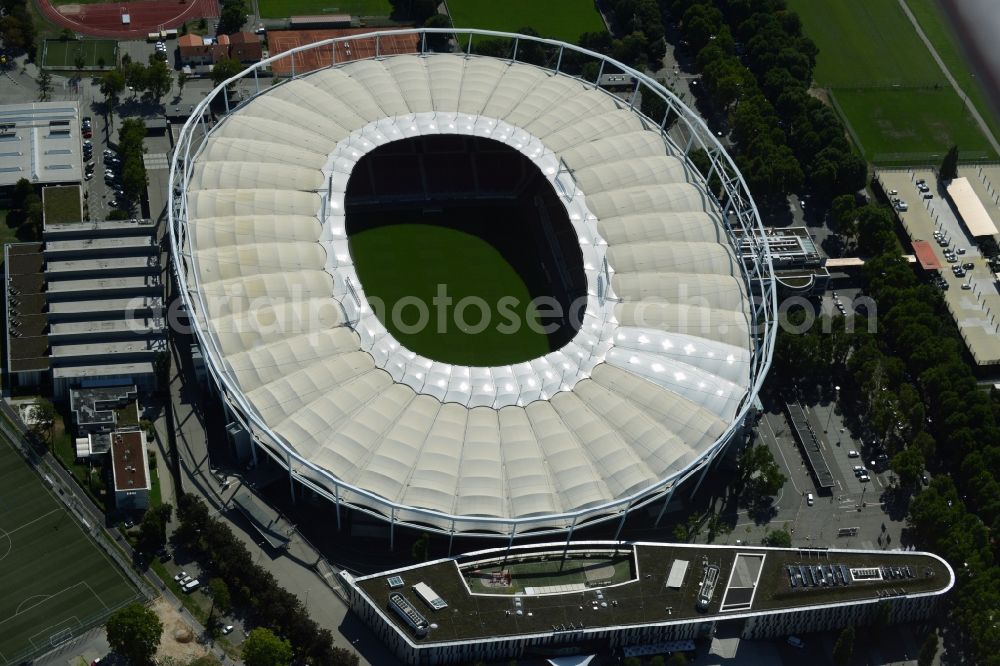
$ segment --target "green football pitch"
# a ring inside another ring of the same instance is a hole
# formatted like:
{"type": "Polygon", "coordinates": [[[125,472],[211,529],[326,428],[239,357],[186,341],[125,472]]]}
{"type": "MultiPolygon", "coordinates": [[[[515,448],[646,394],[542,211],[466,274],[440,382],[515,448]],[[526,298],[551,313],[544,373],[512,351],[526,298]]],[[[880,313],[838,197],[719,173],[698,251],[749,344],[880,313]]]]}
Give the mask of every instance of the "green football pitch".
{"type": "Polygon", "coordinates": [[[448,363],[473,366],[495,366],[525,361],[549,353],[550,347],[547,335],[526,324],[535,314],[528,285],[493,245],[479,237],[453,228],[434,224],[431,216],[417,214],[399,214],[398,223],[366,229],[350,235],[350,250],[366,296],[392,335],[406,348],[430,359],[448,363]],[[434,305],[441,286],[452,304],[434,305]],[[411,222],[420,217],[427,223],[417,224],[411,222]],[[506,326],[515,319],[522,324],[506,326]],[[471,300],[485,304],[482,309],[471,300]],[[500,299],[507,299],[508,307],[500,299]]]}
{"type": "Polygon", "coordinates": [[[98,39],[70,40],[46,39],[43,44],[42,53],[42,66],[46,68],[71,70],[76,68],[76,58],[78,52],[84,59],[84,67],[110,69],[117,65],[118,42],[114,40],[98,39]]]}
{"type": "MultiPolygon", "coordinates": [[[[896,0],[840,0],[836,2],[815,2],[811,0],[789,0],[789,6],[801,16],[804,31],[820,48],[814,75],[817,85],[830,90],[867,158],[877,163],[937,163],[951,146],[957,144],[967,157],[995,158],[995,154],[896,0]]],[[[942,35],[944,17],[928,12],[925,3],[915,2],[918,20],[933,42],[942,35]]],[[[969,66],[944,53],[949,70],[960,78],[969,66]]]]}
{"type": "Polygon", "coordinates": [[[0,500],[0,576],[4,590],[0,596],[0,664],[21,663],[100,623],[116,608],[137,598],[138,593],[112,561],[106,556],[5,439],[0,437],[0,500]]]}
{"type": "Polygon", "coordinates": [[[516,32],[524,27],[531,27],[542,36],[575,43],[583,32],[605,32],[605,25],[592,0],[507,0],[502,2],[494,0],[448,0],[448,6],[455,28],[474,28],[516,32]]]}
{"type": "Polygon", "coordinates": [[[342,14],[354,16],[391,16],[393,9],[392,3],[388,0],[258,0],[258,6],[261,18],[285,18],[293,16],[307,16],[333,14],[342,14]]]}

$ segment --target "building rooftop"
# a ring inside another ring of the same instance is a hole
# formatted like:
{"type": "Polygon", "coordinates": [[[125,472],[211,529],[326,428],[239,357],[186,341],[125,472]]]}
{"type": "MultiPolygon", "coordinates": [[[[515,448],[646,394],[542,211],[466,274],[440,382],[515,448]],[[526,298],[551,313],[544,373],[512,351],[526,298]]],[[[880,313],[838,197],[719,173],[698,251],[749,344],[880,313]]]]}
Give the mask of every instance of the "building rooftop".
{"type": "Polygon", "coordinates": [[[0,106],[0,186],[12,185],[22,178],[36,184],[78,182],[82,177],[82,145],[79,106],[77,102],[61,101],[6,105],[0,106]]]}
{"type": "Polygon", "coordinates": [[[88,273],[93,272],[116,271],[140,272],[157,270],[158,257],[141,256],[139,257],[106,257],[91,259],[65,260],[51,260],[46,262],[45,272],[49,278],[57,278],[62,274],[88,273]]]}
{"type": "Polygon", "coordinates": [[[133,385],[118,386],[86,388],[74,388],[69,391],[70,408],[73,413],[78,430],[83,431],[95,428],[110,428],[116,423],[116,412],[130,402],[137,399],[137,387],[133,385]]]}
{"type": "Polygon", "coordinates": [[[54,379],[76,379],[80,380],[101,379],[112,377],[120,378],[124,381],[131,381],[131,377],[137,375],[150,374],[154,372],[154,367],[152,361],[141,361],[139,362],[113,363],[70,366],[53,368],[52,373],[54,379]]]}
{"type": "Polygon", "coordinates": [[[369,603],[384,614],[412,643],[432,643],[599,628],[674,622],[695,618],[721,617],[804,607],[874,601],[885,596],[908,596],[945,593],[954,584],[953,570],[939,557],[926,553],[808,549],[783,549],[689,544],[621,543],[571,544],[563,563],[563,542],[514,548],[505,559],[505,549],[495,549],[355,579],[354,583],[369,603]],[[433,626],[426,637],[418,640],[398,615],[388,611],[389,595],[399,593],[433,626]],[[412,588],[423,582],[447,605],[435,612],[412,588]],[[687,562],[686,571],[679,577],[674,563],[687,562]]]}
{"type": "Polygon", "coordinates": [[[54,317],[64,315],[120,311],[128,309],[135,311],[140,310],[157,309],[162,308],[162,297],[141,296],[128,298],[114,298],[90,300],[78,300],[58,301],[49,303],[49,314],[54,317]]]}
{"type": "Polygon", "coordinates": [[[159,277],[154,275],[146,276],[111,277],[103,278],[89,278],[69,280],[59,280],[48,284],[48,293],[52,295],[64,293],[72,294],[78,292],[93,291],[98,292],[136,290],[145,288],[154,289],[159,289],[159,277]]]}
{"type": "Polygon", "coordinates": [[[7,244],[5,266],[7,290],[6,330],[9,367],[10,372],[24,372],[48,369],[49,365],[47,354],[49,348],[47,306],[44,277],[41,272],[43,261],[40,243],[7,244]]]}
{"type": "Polygon", "coordinates": [[[148,219],[132,219],[127,220],[90,221],[85,223],[46,223],[43,232],[46,239],[53,236],[71,236],[85,238],[119,234],[123,236],[144,235],[151,235],[155,230],[155,225],[153,221],[148,219]]]}
{"type": "Polygon", "coordinates": [[[149,483],[147,469],[147,459],[141,431],[117,431],[111,435],[111,447],[113,475],[115,490],[121,492],[135,490],[149,489],[149,483]]]}
{"type": "Polygon", "coordinates": [[[161,337],[156,339],[110,341],[81,344],[52,344],[51,355],[53,359],[65,360],[71,358],[79,358],[119,354],[124,355],[130,355],[161,352],[166,350],[165,340],[161,337]]]}
{"type": "Polygon", "coordinates": [[[125,319],[120,318],[85,321],[71,321],[50,323],[49,333],[50,337],[65,336],[80,336],[118,334],[133,334],[137,336],[158,332],[162,330],[162,319],[150,317],[125,319]]]}
{"type": "Polygon", "coordinates": [[[154,246],[149,236],[114,236],[83,239],[61,240],[46,240],[45,251],[46,256],[57,253],[78,253],[82,254],[90,252],[128,252],[149,254],[154,246]]]}
{"type": "Polygon", "coordinates": [[[973,237],[990,236],[995,236],[998,232],[997,228],[976,192],[974,191],[968,177],[959,177],[952,180],[948,185],[946,189],[962,221],[969,232],[973,237]]]}

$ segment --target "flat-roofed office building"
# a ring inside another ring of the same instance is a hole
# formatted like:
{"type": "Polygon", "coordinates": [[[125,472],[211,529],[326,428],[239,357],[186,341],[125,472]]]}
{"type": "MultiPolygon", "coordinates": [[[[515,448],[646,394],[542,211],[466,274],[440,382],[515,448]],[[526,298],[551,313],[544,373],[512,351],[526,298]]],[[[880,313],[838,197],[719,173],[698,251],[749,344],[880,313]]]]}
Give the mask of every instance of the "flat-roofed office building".
{"type": "Polygon", "coordinates": [[[78,101],[61,101],[6,105],[0,105],[0,189],[12,186],[23,178],[34,184],[78,183],[82,178],[82,156],[81,117],[78,101]]]}

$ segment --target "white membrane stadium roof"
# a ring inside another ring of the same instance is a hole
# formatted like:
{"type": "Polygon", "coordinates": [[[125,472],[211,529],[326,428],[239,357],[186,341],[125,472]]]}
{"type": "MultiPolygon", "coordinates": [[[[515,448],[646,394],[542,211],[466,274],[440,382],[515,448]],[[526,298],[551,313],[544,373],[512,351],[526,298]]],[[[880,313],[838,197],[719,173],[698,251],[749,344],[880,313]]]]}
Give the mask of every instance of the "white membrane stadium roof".
{"type": "MultiPolygon", "coordinates": [[[[521,63],[444,54],[361,61],[316,72],[274,87],[226,117],[206,139],[188,184],[187,226],[194,254],[187,271],[197,317],[224,357],[218,360],[271,433],[317,469],[295,463],[296,474],[324,484],[322,470],[339,480],[339,498],[388,513],[377,499],[437,512],[474,524],[477,517],[517,520],[578,511],[607,504],[683,472],[711,449],[737,415],[750,384],[750,302],[739,264],[726,239],[721,216],[694,171],[626,103],[574,79],[521,63]],[[534,361],[500,368],[461,368],[424,359],[401,347],[370,312],[348,252],[343,217],[343,194],[351,168],[364,153],[397,137],[449,132],[487,136],[507,143],[533,159],[561,195],[579,236],[590,291],[584,327],[566,347],[534,361]]],[[[448,530],[448,518],[408,516],[448,530]]]]}

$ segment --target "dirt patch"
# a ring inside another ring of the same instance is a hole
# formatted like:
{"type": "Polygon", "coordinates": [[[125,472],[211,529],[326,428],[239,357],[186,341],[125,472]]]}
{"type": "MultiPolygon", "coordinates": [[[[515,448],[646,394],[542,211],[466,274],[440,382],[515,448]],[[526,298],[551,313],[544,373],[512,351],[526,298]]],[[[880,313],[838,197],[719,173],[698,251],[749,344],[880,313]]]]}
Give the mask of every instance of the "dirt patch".
{"type": "Polygon", "coordinates": [[[168,656],[181,662],[187,662],[207,654],[208,650],[202,645],[197,642],[197,637],[193,628],[183,619],[177,608],[173,606],[161,596],[151,605],[151,609],[157,614],[163,624],[164,629],[160,645],[156,656],[159,661],[168,656]]]}
{"type": "Polygon", "coordinates": [[[808,90],[808,94],[818,99],[828,106],[832,106],[830,98],[829,91],[824,88],[812,87],[808,90]]]}

